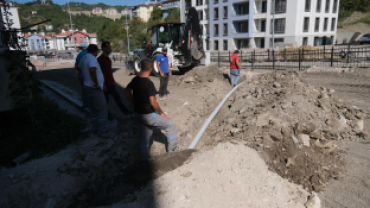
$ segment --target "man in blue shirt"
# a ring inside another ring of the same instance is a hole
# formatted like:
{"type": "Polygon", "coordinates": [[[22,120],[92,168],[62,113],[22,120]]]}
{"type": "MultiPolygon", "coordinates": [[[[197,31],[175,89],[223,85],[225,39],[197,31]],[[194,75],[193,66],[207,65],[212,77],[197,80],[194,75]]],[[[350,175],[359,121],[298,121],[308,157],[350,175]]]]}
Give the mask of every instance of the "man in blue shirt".
{"type": "Polygon", "coordinates": [[[167,48],[165,47],[163,47],[162,52],[163,53],[156,57],[157,67],[160,73],[160,83],[159,94],[160,98],[162,98],[166,95],[170,93],[169,92],[167,89],[168,82],[172,75],[171,69],[169,67],[169,63],[167,55],[167,48]]]}
{"type": "Polygon", "coordinates": [[[84,49],[77,55],[75,65],[76,74],[78,74],[78,78],[80,82],[82,88],[82,92],[81,96],[82,98],[83,104],[82,108],[84,108],[88,106],[88,103],[86,94],[84,93],[83,86],[84,78],[80,68],[78,67],[80,62],[84,56],[88,54],[87,50],[85,49],[84,49]]]}

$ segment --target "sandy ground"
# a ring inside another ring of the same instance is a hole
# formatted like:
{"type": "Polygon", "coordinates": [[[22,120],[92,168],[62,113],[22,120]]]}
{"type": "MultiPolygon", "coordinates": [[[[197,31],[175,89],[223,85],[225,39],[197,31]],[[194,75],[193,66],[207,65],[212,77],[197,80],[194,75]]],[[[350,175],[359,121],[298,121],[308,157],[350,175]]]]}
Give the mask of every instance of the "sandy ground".
{"type": "MultiPolygon", "coordinates": [[[[206,132],[199,146],[200,151],[163,156],[165,148],[163,142],[164,135],[158,131],[153,137],[155,141],[151,153],[156,159],[152,167],[133,165],[137,158],[136,145],[137,139],[134,123],[130,124],[121,118],[122,114],[112,99],[109,105],[110,111],[118,121],[116,130],[121,136],[110,141],[92,137],[80,143],[72,145],[59,153],[12,168],[2,170],[0,183],[2,187],[7,187],[0,194],[0,204],[4,207],[96,207],[118,203],[114,207],[167,207],[209,207],[210,202],[216,207],[250,207],[302,207],[309,194],[301,187],[291,183],[271,171],[256,151],[245,146],[243,142],[221,143],[212,143],[213,134],[218,127],[212,124],[206,132]],[[18,203],[19,196],[25,199],[18,203]],[[128,128],[135,130],[129,133],[128,128]],[[148,173],[154,175],[148,178],[148,173]],[[2,204],[5,200],[9,203],[2,204]]],[[[191,78],[176,73],[169,83],[170,95],[164,100],[159,101],[160,105],[174,122],[180,136],[180,145],[186,148],[205,120],[224,96],[231,88],[220,71],[213,71],[210,75],[192,72],[191,78]]],[[[347,172],[326,184],[325,190],[320,196],[323,207],[370,207],[370,176],[370,150],[368,140],[357,140],[339,142],[340,154],[345,158],[347,172]]],[[[302,78],[315,87],[324,87],[328,89],[335,89],[335,94],[346,102],[370,112],[369,102],[370,97],[368,77],[354,73],[347,74],[335,73],[312,72],[302,74],[302,78]]],[[[49,65],[37,74],[37,78],[56,82],[79,92],[81,88],[72,68],[72,63],[49,65]]],[[[124,97],[124,88],[134,76],[128,74],[124,66],[116,64],[114,73],[118,90],[127,106],[131,107],[124,97]]],[[[156,87],[159,88],[159,78],[151,77],[156,87]]],[[[365,130],[368,130],[369,120],[365,120],[365,130]]],[[[221,122],[223,117],[216,121],[221,122]]],[[[69,109],[73,112],[77,109],[69,109]]]]}

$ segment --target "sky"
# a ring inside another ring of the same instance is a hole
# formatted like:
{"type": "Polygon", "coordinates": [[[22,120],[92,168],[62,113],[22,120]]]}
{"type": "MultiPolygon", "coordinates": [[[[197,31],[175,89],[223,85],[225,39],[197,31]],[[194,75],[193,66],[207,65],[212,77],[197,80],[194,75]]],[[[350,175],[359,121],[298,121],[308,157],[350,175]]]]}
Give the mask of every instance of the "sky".
{"type": "MultiPolygon", "coordinates": [[[[140,1],[136,0],[77,0],[75,1],[82,2],[89,4],[94,4],[102,2],[105,4],[114,6],[117,5],[123,5],[132,6],[137,5],[143,2],[144,2],[144,0],[140,1]]],[[[66,1],[68,0],[53,0],[54,3],[63,5],[68,2],[66,1]]],[[[23,3],[32,1],[34,0],[11,0],[18,3],[23,3]]],[[[70,0],[72,1],[74,0],[70,0]]]]}

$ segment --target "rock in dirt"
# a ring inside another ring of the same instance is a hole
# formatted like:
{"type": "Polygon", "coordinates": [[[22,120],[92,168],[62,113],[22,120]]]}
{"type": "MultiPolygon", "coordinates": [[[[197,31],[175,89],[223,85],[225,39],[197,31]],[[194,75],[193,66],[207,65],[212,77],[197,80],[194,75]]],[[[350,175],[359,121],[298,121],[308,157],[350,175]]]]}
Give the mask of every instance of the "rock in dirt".
{"type": "Polygon", "coordinates": [[[318,196],[316,195],[312,196],[305,204],[306,208],[321,208],[321,202],[318,196]]]}
{"type": "Polygon", "coordinates": [[[306,134],[309,134],[314,131],[316,127],[314,123],[309,121],[304,121],[297,123],[294,128],[295,135],[296,134],[302,133],[306,134]]]}
{"type": "Polygon", "coordinates": [[[299,133],[298,138],[303,144],[304,145],[309,147],[310,145],[310,139],[309,135],[305,134],[300,134],[299,133]]]}
{"type": "Polygon", "coordinates": [[[183,177],[189,177],[193,174],[192,173],[191,171],[188,171],[184,172],[180,175],[183,177]]]}
{"type": "Polygon", "coordinates": [[[257,116],[256,121],[256,126],[267,126],[269,123],[269,119],[268,121],[267,115],[263,114],[261,114],[257,116]]]}

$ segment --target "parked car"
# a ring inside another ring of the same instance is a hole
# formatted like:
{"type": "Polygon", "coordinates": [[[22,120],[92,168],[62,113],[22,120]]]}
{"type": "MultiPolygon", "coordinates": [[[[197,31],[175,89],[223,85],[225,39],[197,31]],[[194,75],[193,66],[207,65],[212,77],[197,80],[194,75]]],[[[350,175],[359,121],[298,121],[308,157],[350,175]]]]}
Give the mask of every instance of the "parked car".
{"type": "Polygon", "coordinates": [[[364,34],[359,41],[360,44],[366,44],[364,43],[370,44],[370,33],[366,34],[364,34]]]}

